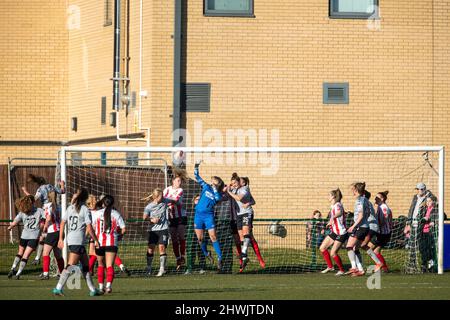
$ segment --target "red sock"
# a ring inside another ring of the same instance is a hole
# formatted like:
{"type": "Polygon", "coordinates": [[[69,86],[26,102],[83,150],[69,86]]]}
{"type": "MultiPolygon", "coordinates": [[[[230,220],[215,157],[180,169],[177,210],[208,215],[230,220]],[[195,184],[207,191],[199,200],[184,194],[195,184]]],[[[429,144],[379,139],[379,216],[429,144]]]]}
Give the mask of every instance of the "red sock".
{"type": "Polygon", "coordinates": [[[60,273],[64,270],[65,264],[64,259],[62,258],[58,258],[57,261],[58,269],[60,273]]]}
{"type": "Polygon", "coordinates": [[[106,278],[107,276],[107,283],[112,283],[114,278],[114,269],[111,265],[111,267],[107,267],[106,278]]]}
{"type": "Polygon", "coordinates": [[[321,252],[323,256],[324,260],[325,260],[328,267],[329,268],[333,268],[333,265],[331,261],[330,255],[328,251],[329,250],[325,250],[321,252]]]}
{"type": "Polygon", "coordinates": [[[178,258],[180,257],[180,245],[178,241],[178,239],[177,239],[172,242],[173,250],[175,257],[178,258]]]}
{"type": "Polygon", "coordinates": [[[104,266],[98,266],[97,270],[98,282],[99,284],[103,284],[104,282],[104,266]]]}
{"type": "Polygon", "coordinates": [[[241,244],[240,243],[236,243],[236,249],[238,256],[241,256],[242,252],[241,244]]]}
{"type": "Polygon", "coordinates": [[[387,268],[387,266],[386,262],[384,258],[381,254],[382,253],[379,253],[375,255],[377,256],[377,257],[383,265],[383,266],[387,268]]]}
{"type": "Polygon", "coordinates": [[[241,265],[243,264],[242,257],[242,251],[241,244],[239,243],[235,243],[236,247],[236,252],[239,258],[240,264],[241,265]]]}
{"type": "Polygon", "coordinates": [[[124,264],[122,262],[122,261],[118,255],[116,255],[115,261],[115,265],[119,267],[120,269],[120,265],[124,264]]]}
{"type": "Polygon", "coordinates": [[[94,255],[90,255],[89,260],[89,272],[92,273],[93,273],[93,269],[96,261],[97,261],[97,257],[94,255]]]}
{"type": "Polygon", "coordinates": [[[344,268],[342,264],[342,262],[339,255],[335,255],[333,258],[333,259],[341,272],[344,272],[344,268]]]}
{"type": "Polygon", "coordinates": [[[180,241],[180,252],[181,256],[185,256],[186,252],[186,239],[185,241],[184,239],[180,241]]]}
{"type": "Polygon", "coordinates": [[[261,255],[257,241],[252,237],[251,239],[251,243],[254,251],[260,263],[265,265],[265,263],[261,255]]]}
{"type": "Polygon", "coordinates": [[[47,273],[49,272],[50,264],[50,256],[43,256],[43,272],[47,272],[47,273]]]}

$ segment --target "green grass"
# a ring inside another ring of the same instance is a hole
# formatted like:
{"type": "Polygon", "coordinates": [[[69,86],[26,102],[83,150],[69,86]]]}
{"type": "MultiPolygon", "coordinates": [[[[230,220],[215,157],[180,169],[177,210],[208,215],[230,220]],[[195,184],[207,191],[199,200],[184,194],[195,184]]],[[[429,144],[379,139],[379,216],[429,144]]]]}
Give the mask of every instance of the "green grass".
{"type": "Polygon", "coordinates": [[[25,276],[18,280],[8,280],[4,275],[0,280],[0,299],[91,299],[102,300],[117,299],[202,300],[229,299],[261,300],[268,299],[274,300],[293,299],[370,299],[418,299],[422,300],[435,299],[450,299],[450,272],[443,275],[428,274],[424,275],[381,274],[381,290],[369,290],[366,285],[368,277],[352,278],[347,276],[338,278],[331,274],[324,275],[315,273],[308,274],[273,275],[259,274],[244,274],[220,275],[214,274],[182,276],[168,276],[160,278],[116,278],[113,286],[114,292],[110,295],[92,298],[88,296],[87,287],[83,281],[81,290],[65,290],[66,297],[52,297],[51,290],[57,283],[56,279],[45,281],[36,280],[36,276],[25,276]]]}

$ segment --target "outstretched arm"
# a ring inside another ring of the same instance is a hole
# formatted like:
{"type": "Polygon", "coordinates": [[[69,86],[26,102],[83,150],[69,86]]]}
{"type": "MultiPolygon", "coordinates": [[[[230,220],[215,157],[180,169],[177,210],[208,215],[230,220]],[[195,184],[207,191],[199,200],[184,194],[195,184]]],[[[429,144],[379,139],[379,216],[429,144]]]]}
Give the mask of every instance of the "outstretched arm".
{"type": "Polygon", "coordinates": [[[13,229],[14,227],[18,225],[18,222],[16,221],[12,221],[14,222],[10,223],[10,226],[6,229],[9,231],[13,229]]]}
{"type": "Polygon", "coordinates": [[[25,186],[24,186],[20,189],[22,189],[23,193],[27,196],[31,195],[25,186]]]}
{"type": "Polygon", "coordinates": [[[206,186],[208,184],[200,177],[199,172],[199,166],[201,162],[197,162],[195,165],[194,171],[194,175],[196,179],[196,180],[200,185],[202,188],[206,186]]]}
{"type": "Polygon", "coordinates": [[[62,179],[59,183],[59,185],[55,185],[55,191],[60,194],[64,194],[65,192],[65,183],[62,179]]]}

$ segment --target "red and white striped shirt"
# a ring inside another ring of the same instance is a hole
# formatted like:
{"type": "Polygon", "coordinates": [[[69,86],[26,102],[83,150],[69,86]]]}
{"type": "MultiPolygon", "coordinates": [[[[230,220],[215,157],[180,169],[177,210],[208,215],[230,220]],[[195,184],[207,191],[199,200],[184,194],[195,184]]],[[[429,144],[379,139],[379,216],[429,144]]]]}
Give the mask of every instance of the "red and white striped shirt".
{"type": "Polygon", "coordinates": [[[97,211],[91,211],[92,217],[92,225],[99,242],[100,247],[114,246],[118,247],[118,241],[119,235],[118,228],[122,229],[126,227],[123,219],[119,212],[113,209],[111,213],[111,224],[110,228],[105,230],[104,219],[104,214],[105,208],[97,211]]]}
{"type": "Polygon", "coordinates": [[[60,209],[59,207],[53,208],[52,203],[50,202],[45,204],[44,205],[45,216],[47,219],[48,215],[51,215],[51,219],[48,225],[47,229],[47,233],[51,233],[58,232],[60,229],[60,209]]]}
{"type": "Polygon", "coordinates": [[[392,231],[392,212],[390,208],[386,204],[382,203],[384,204],[379,205],[377,209],[377,217],[380,228],[380,233],[383,234],[390,234],[392,231]]]}
{"type": "Polygon", "coordinates": [[[168,207],[169,219],[179,218],[184,217],[186,216],[186,212],[183,208],[183,189],[181,188],[176,189],[172,186],[168,186],[164,191],[163,194],[164,198],[172,200],[177,201],[177,204],[169,203],[168,202],[168,207]]]}
{"type": "Polygon", "coordinates": [[[342,235],[347,233],[347,231],[345,219],[345,212],[343,206],[340,202],[336,202],[331,208],[331,216],[330,218],[332,222],[332,232],[336,234],[337,235],[342,235]],[[335,217],[338,213],[342,213],[339,217],[335,217]]]}

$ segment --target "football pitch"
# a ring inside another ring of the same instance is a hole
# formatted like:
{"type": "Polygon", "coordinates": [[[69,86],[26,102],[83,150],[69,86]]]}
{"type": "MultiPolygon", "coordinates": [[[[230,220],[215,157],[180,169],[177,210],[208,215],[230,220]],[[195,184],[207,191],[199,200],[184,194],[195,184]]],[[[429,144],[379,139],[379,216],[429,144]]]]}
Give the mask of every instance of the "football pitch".
{"type": "Polygon", "coordinates": [[[25,276],[18,280],[10,280],[4,275],[0,281],[0,300],[29,299],[45,300],[52,299],[70,300],[74,299],[99,300],[136,300],[140,299],[157,300],[288,300],[306,299],[347,300],[363,299],[374,300],[378,299],[389,300],[395,299],[410,300],[414,299],[423,300],[450,300],[450,272],[443,275],[430,274],[418,275],[408,275],[397,273],[381,274],[380,283],[380,289],[368,289],[367,283],[369,276],[354,278],[348,276],[337,277],[332,274],[325,274],[311,273],[307,274],[243,274],[221,275],[216,274],[196,275],[170,275],[159,278],[117,277],[113,283],[113,294],[96,297],[89,297],[86,285],[82,280],[81,289],[64,289],[65,297],[54,297],[51,293],[51,289],[58,283],[56,278],[45,281],[39,280],[34,276],[25,276]]]}

